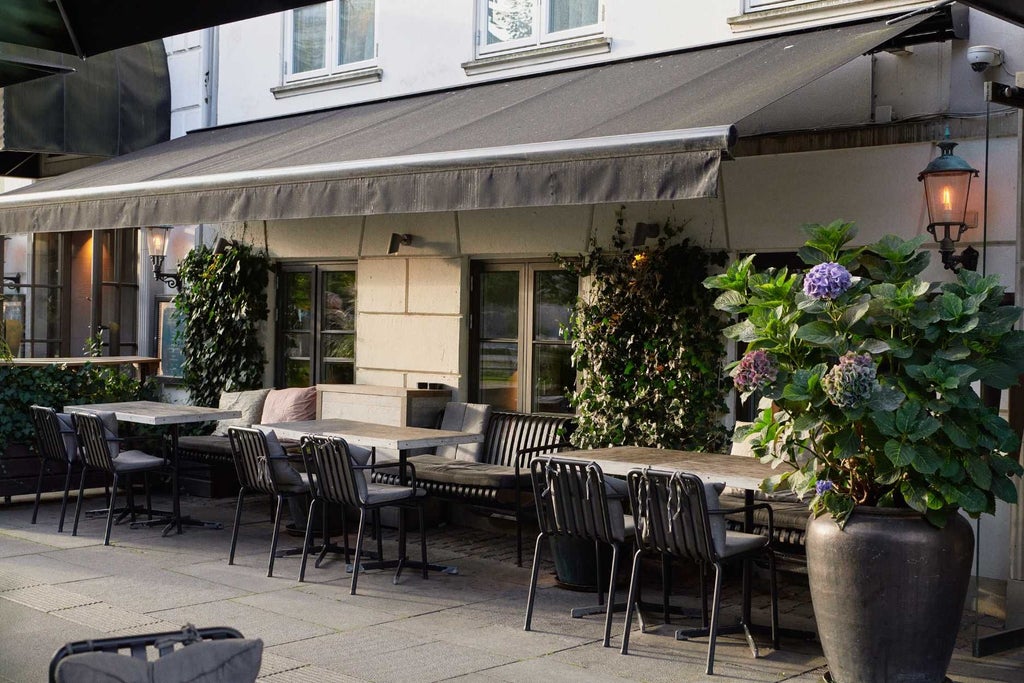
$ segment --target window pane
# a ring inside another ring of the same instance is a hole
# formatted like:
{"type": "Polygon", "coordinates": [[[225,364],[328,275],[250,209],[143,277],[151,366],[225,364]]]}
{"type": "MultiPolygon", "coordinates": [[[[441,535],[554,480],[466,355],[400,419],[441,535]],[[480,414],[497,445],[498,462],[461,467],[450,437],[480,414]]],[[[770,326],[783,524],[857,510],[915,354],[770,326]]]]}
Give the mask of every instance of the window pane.
{"type": "Polygon", "coordinates": [[[516,410],[518,406],[518,343],[486,342],[481,344],[480,353],[480,402],[493,405],[496,409],[516,410]]]}
{"type": "Polygon", "coordinates": [[[355,334],[348,334],[326,333],[322,335],[321,342],[322,347],[321,354],[321,358],[326,361],[333,359],[339,359],[354,360],[354,352],[355,334]]]}
{"type": "Polygon", "coordinates": [[[338,64],[345,64],[374,58],[374,26],[375,0],[339,0],[338,9],[338,51],[337,58],[338,64]]]}
{"type": "Polygon", "coordinates": [[[571,365],[571,348],[567,345],[538,344],[534,346],[533,367],[533,410],[543,412],[570,413],[572,410],[566,397],[567,391],[575,386],[575,373],[571,365]]]}
{"type": "Polygon", "coordinates": [[[549,0],[548,23],[548,32],[554,32],[586,26],[598,23],[599,0],[549,0]]]}
{"type": "Polygon", "coordinates": [[[560,327],[568,323],[569,313],[576,299],[578,290],[577,277],[567,272],[558,270],[535,271],[534,282],[534,340],[561,341],[560,327]]]}
{"type": "Polygon", "coordinates": [[[532,37],[534,29],[535,0],[487,0],[487,20],[486,40],[489,45],[532,37]]]}
{"type": "Polygon", "coordinates": [[[309,330],[311,325],[311,304],[312,274],[308,272],[296,272],[294,273],[282,273],[282,290],[284,294],[282,325],[284,330],[309,330]]]}
{"type": "Polygon", "coordinates": [[[355,271],[327,271],[323,276],[322,307],[322,320],[321,324],[324,331],[351,331],[355,329],[355,271]]]}
{"type": "Polygon", "coordinates": [[[323,376],[322,380],[324,383],[343,384],[354,384],[354,363],[338,363],[332,362],[324,364],[323,376]]]}
{"type": "Polygon", "coordinates": [[[297,73],[325,68],[327,12],[327,3],[294,9],[293,15],[291,69],[292,73],[297,73]]]}
{"type": "Polygon", "coordinates": [[[306,387],[311,386],[310,379],[310,372],[309,363],[305,361],[291,360],[287,360],[285,367],[285,387],[306,387]]]}
{"type": "Polygon", "coordinates": [[[482,272],[480,280],[481,286],[481,337],[489,339],[516,339],[518,335],[519,301],[519,274],[515,271],[482,272]]]}

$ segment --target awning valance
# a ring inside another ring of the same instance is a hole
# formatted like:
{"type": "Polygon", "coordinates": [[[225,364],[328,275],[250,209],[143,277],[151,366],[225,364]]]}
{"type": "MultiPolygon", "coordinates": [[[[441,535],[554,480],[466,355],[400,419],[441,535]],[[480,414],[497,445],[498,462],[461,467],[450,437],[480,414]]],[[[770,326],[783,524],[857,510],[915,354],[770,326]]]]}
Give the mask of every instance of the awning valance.
{"type": "Polygon", "coordinates": [[[987,13],[1018,25],[1024,27],[1024,3],[1019,0],[958,0],[964,4],[978,9],[987,13]]]}
{"type": "Polygon", "coordinates": [[[0,233],[129,227],[156,224],[187,224],[307,217],[680,199],[715,195],[720,162],[735,139],[734,125],[758,110],[901,34],[926,17],[916,17],[891,25],[879,21],[582,68],[201,131],[0,196],[0,233]]]}

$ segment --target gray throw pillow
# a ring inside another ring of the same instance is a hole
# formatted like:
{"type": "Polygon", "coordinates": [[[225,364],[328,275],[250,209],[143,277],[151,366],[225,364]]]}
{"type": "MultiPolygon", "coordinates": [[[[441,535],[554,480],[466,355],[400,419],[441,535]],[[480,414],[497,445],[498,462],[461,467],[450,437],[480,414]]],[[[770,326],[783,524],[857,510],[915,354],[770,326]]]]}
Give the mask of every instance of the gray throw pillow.
{"type": "Polygon", "coordinates": [[[75,462],[78,458],[78,440],[75,431],[71,415],[66,413],[56,413],[60,433],[66,453],[67,462],[75,462]]]}
{"type": "MultiPolygon", "coordinates": [[[[444,430],[469,432],[482,434],[486,431],[492,409],[489,404],[476,404],[457,402],[449,402],[445,407],[440,428],[444,430]]],[[[456,460],[478,462],[483,458],[484,442],[461,444],[438,447],[434,452],[438,455],[456,460]]]]}
{"type": "Polygon", "coordinates": [[[214,641],[206,641],[188,645],[151,662],[125,655],[103,652],[81,653],[64,658],[56,669],[58,683],[185,683],[250,683],[256,680],[260,669],[263,644],[260,639],[226,639],[214,641]]]}
{"type": "Polygon", "coordinates": [[[256,428],[265,433],[268,449],[268,473],[279,490],[283,492],[299,492],[308,490],[308,484],[303,480],[301,475],[290,463],[285,450],[273,429],[264,428],[256,424],[256,428]]]}
{"type": "MultiPolygon", "coordinates": [[[[726,523],[725,516],[720,514],[709,514],[710,522],[712,541],[715,551],[720,555],[725,551],[726,528],[726,523]]],[[[704,485],[705,497],[709,513],[711,513],[720,509],[719,495],[724,489],[724,484],[716,482],[706,482],[704,485]]]]}
{"type": "Polygon", "coordinates": [[[260,422],[265,402],[271,389],[260,389],[236,392],[221,392],[218,407],[222,409],[233,410],[239,410],[242,414],[240,418],[220,420],[210,435],[227,436],[229,427],[234,426],[249,427],[254,424],[260,422]]]}

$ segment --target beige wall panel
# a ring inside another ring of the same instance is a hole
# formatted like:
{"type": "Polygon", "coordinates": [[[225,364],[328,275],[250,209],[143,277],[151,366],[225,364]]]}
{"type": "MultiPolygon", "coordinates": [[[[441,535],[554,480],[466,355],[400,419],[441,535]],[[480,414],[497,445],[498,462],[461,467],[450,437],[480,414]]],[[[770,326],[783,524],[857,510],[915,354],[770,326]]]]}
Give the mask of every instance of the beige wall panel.
{"type": "Polygon", "coordinates": [[[266,223],[266,238],[271,257],[281,259],[303,258],[312,259],[355,258],[359,252],[363,218],[357,217],[334,217],[271,221],[251,221],[244,223],[222,225],[220,233],[224,236],[260,246],[264,245],[264,223],[266,223]]]}
{"type": "Polygon", "coordinates": [[[401,313],[406,310],[407,286],[407,259],[399,258],[377,258],[359,260],[357,275],[357,307],[360,312],[379,313],[401,313]]]}
{"type": "MultiPolygon", "coordinates": [[[[682,229],[678,237],[685,237],[704,248],[727,249],[727,236],[723,203],[719,197],[666,202],[641,202],[626,204],[600,204],[595,207],[594,218],[594,231],[599,244],[609,247],[621,207],[628,247],[631,242],[636,223],[656,223],[660,225],[670,224],[682,229]]],[[[656,239],[652,238],[645,243],[651,248],[656,244],[656,239]]]]}
{"type": "Polygon", "coordinates": [[[474,256],[545,256],[554,252],[565,253],[577,253],[585,249],[592,221],[592,206],[569,206],[518,209],[468,211],[459,213],[459,226],[463,254],[474,256]]]}
{"type": "Polygon", "coordinates": [[[438,213],[375,215],[366,217],[365,237],[362,246],[362,256],[386,256],[391,233],[409,234],[413,237],[410,245],[401,245],[398,255],[402,257],[419,256],[450,256],[458,253],[458,247],[455,214],[450,212],[438,213]]]}
{"type": "Polygon", "coordinates": [[[410,313],[424,313],[457,315],[463,312],[463,300],[469,298],[462,296],[468,264],[464,259],[408,259],[408,309],[410,313]]]}
{"type": "MultiPolygon", "coordinates": [[[[355,380],[356,384],[362,384],[380,386],[385,386],[404,387],[407,374],[403,372],[382,370],[368,370],[357,367],[355,380]]],[[[361,359],[357,356],[357,365],[361,359]]]]}
{"type": "Polygon", "coordinates": [[[459,374],[459,352],[464,320],[462,316],[398,315],[359,313],[357,321],[357,355],[359,366],[366,369],[445,374],[459,374]]]}

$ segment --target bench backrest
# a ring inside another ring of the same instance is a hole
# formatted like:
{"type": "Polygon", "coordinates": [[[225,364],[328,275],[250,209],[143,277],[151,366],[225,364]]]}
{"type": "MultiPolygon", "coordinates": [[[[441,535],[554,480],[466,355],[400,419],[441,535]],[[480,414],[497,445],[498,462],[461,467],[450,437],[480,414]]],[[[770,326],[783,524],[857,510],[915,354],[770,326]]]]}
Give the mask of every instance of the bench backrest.
{"type": "MultiPolygon", "coordinates": [[[[490,416],[486,433],[481,461],[494,465],[514,466],[517,454],[521,449],[552,445],[551,453],[556,451],[555,445],[567,441],[575,424],[573,415],[555,415],[522,413],[507,411],[493,411],[490,416]]],[[[529,457],[535,457],[537,452],[529,457]]]]}

